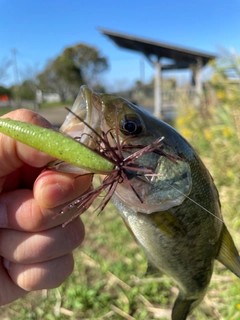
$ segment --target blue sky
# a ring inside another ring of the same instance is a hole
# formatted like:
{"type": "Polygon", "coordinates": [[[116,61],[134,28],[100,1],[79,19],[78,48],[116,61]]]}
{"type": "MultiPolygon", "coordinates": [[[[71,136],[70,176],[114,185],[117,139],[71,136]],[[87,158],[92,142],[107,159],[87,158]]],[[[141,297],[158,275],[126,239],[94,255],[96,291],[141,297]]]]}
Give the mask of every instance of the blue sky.
{"type": "MultiPolygon", "coordinates": [[[[16,55],[20,80],[27,76],[31,76],[35,72],[40,72],[44,67],[47,61],[59,55],[64,48],[79,43],[84,43],[98,48],[102,54],[108,58],[110,69],[102,75],[102,81],[110,91],[130,85],[141,76],[144,76],[144,81],[149,81],[153,75],[153,68],[140,54],[117,47],[114,43],[96,29],[100,27],[109,30],[177,45],[212,53],[218,53],[220,47],[230,50],[236,50],[240,55],[240,0],[143,0],[124,0],[118,1],[100,0],[0,0],[0,67],[7,58],[12,58],[12,49],[16,49],[16,55]]],[[[15,82],[14,68],[10,67],[8,76],[0,85],[9,85],[15,82]]]]}

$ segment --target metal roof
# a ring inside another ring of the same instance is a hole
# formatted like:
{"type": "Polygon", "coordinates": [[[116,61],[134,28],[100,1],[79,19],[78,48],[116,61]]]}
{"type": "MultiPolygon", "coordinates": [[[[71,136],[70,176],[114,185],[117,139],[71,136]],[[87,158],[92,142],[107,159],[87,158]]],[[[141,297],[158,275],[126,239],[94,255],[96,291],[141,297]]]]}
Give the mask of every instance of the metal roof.
{"type": "Polygon", "coordinates": [[[203,67],[210,60],[217,57],[213,54],[181,47],[160,42],[158,42],[142,38],[131,36],[110,31],[100,28],[99,31],[110,38],[112,40],[119,46],[128,49],[136,51],[141,52],[145,55],[151,60],[151,56],[156,56],[158,59],[163,58],[167,58],[175,60],[175,64],[163,67],[163,69],[177,69],[188,68],[192,64],[196,64],[201,57],[203,67]]]}

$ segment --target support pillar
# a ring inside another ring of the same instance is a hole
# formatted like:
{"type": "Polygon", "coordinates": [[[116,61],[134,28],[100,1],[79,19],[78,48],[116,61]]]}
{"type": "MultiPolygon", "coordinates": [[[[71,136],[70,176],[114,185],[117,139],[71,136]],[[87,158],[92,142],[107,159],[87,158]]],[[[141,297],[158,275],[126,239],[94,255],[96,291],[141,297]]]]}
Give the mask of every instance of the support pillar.
{"type": "Polygon", "coordinates": [[[162,116],[162,110],[161,91],[161,64],[159,60],[158,61],[154,63],[155,69],[154,88],[154,116],[158,118],[161,118],[162,116]]]}
{"type": "Polygon", "coordinates": [[[192,80],[193,78],[192,84],[193,84],[197,95],[201,95],[202,91],[202,82],[201,78],[202,74],[202,68],[203,66],[202,59],[200,58],[197,59],[197,64],[192,67],[192,80]]]}
{"type": "Polygon", "coordinates": [[[200,104],[201,102],[202,88],[203,90],[201,75],[202,77],[202,69],[203,65],[202,60],[199,56],[197,59],[197,63],[192,68],[192,83],[194,90],[194,103],[197,108],[200,104]]]}
{"type": "Polygon", "coordinates": [[[195,83],[196,93],[199,95],[203,94],[202,93],[202,82],[201,78],[202,74],[202,66],[203,68],[202,59],[200,58],[196,59],[198,60],[197,62],[195,74],[195,83]]]}

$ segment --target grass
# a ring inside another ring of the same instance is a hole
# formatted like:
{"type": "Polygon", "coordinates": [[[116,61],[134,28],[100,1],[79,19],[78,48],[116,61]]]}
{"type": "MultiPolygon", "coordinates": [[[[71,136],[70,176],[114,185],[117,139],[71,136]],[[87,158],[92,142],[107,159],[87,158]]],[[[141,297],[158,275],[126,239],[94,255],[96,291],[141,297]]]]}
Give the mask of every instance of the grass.
{"type": "Polygon", "coordinates": [[[0,108],[0,116],[4,116],[3,115],[12,111],[14,110],[11,108],[0,108]]]}
{"type": "Polygon", "coordinates": [[[65,102],[45,102],[41,103],[40,107],[41,109],[48,108],[54,108],[59,107],[72,106],[73,102],[74,101],[67,101],[65,102]]]}

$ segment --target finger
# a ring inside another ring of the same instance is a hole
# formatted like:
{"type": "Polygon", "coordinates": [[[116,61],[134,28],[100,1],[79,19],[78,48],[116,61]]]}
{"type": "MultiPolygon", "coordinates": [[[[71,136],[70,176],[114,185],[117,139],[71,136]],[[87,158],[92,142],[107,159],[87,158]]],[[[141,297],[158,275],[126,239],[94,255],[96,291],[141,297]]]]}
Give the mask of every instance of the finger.
{"type": "Polygon", "coordinates": [[[34,187],[34,197],[41,208],[53,208],[57,206],[62,205],[80,196],[89,189],[92,179],[92,175],[77,176],[73,174],[66,173],[48,170],[46,170],[39,175],[35,182],[34,187]]]}
{"type": "Polygon", "coordinates": [[[37,263],[54,259],[67,254],[72,251],[81,244],[84,238],[84,225],[80,219],[77,219],[72,223],[63,228],[60,226],[38,233],[33,233],[2,229],[0,233],[0,256],[2,256],[9,261],[20,264],[30,264],[37,263]]]}
{"type": "Polygon", "coordinates": [[[26,265],[22,264],[8,263],[8,271],[9,275],[14,283],[22,289],[28,291],[54,288],[60,286],[63,282],[73,271],[74,263],[73,255],[70,253],[63,256],[52,260],[40,263],[26,265]]]}
{"type": "Polygon", "coordinates": [[[2,185],[2,192],[8,192],[13,190],[26,188],[27,189],[32,189],[35,181],[38,176],[43,170],[43,168],[37,168],[30,166],[26,164],[24,164],[18,169],[11,173],[7,176],[6,175],[5,182],[3,178],[0,181],[4,182],[2,185]]]}
{"type": "Polygon", "coordinates": [[[46,171],[41,174],[34,187],[34,191],[25,189],[21,189],[1,194],[0,195],[0,227],[5,228],[9,228],[17,230],[22,230],[34,232],[45,230],[64,223],[66,221],[76,212],[77,208],[74,209],[63,215],[60,215],[57,219],[53,219],[68,202],[76,198],[86,191],[90,184],[89,177],[85,176],[81,177],[75,179],[72,175],[55,172],[48,172],[46,171]]]}
{"type": "Polygon", "coordinates": [[[0,289],[1,287],[0,294],[0,306],[7,304],[25,295],[27,292],[21,288],[15,283],[12,280],[8,273],[8,272],[4,266],[2,257],[0,257],[0,289]]]}

